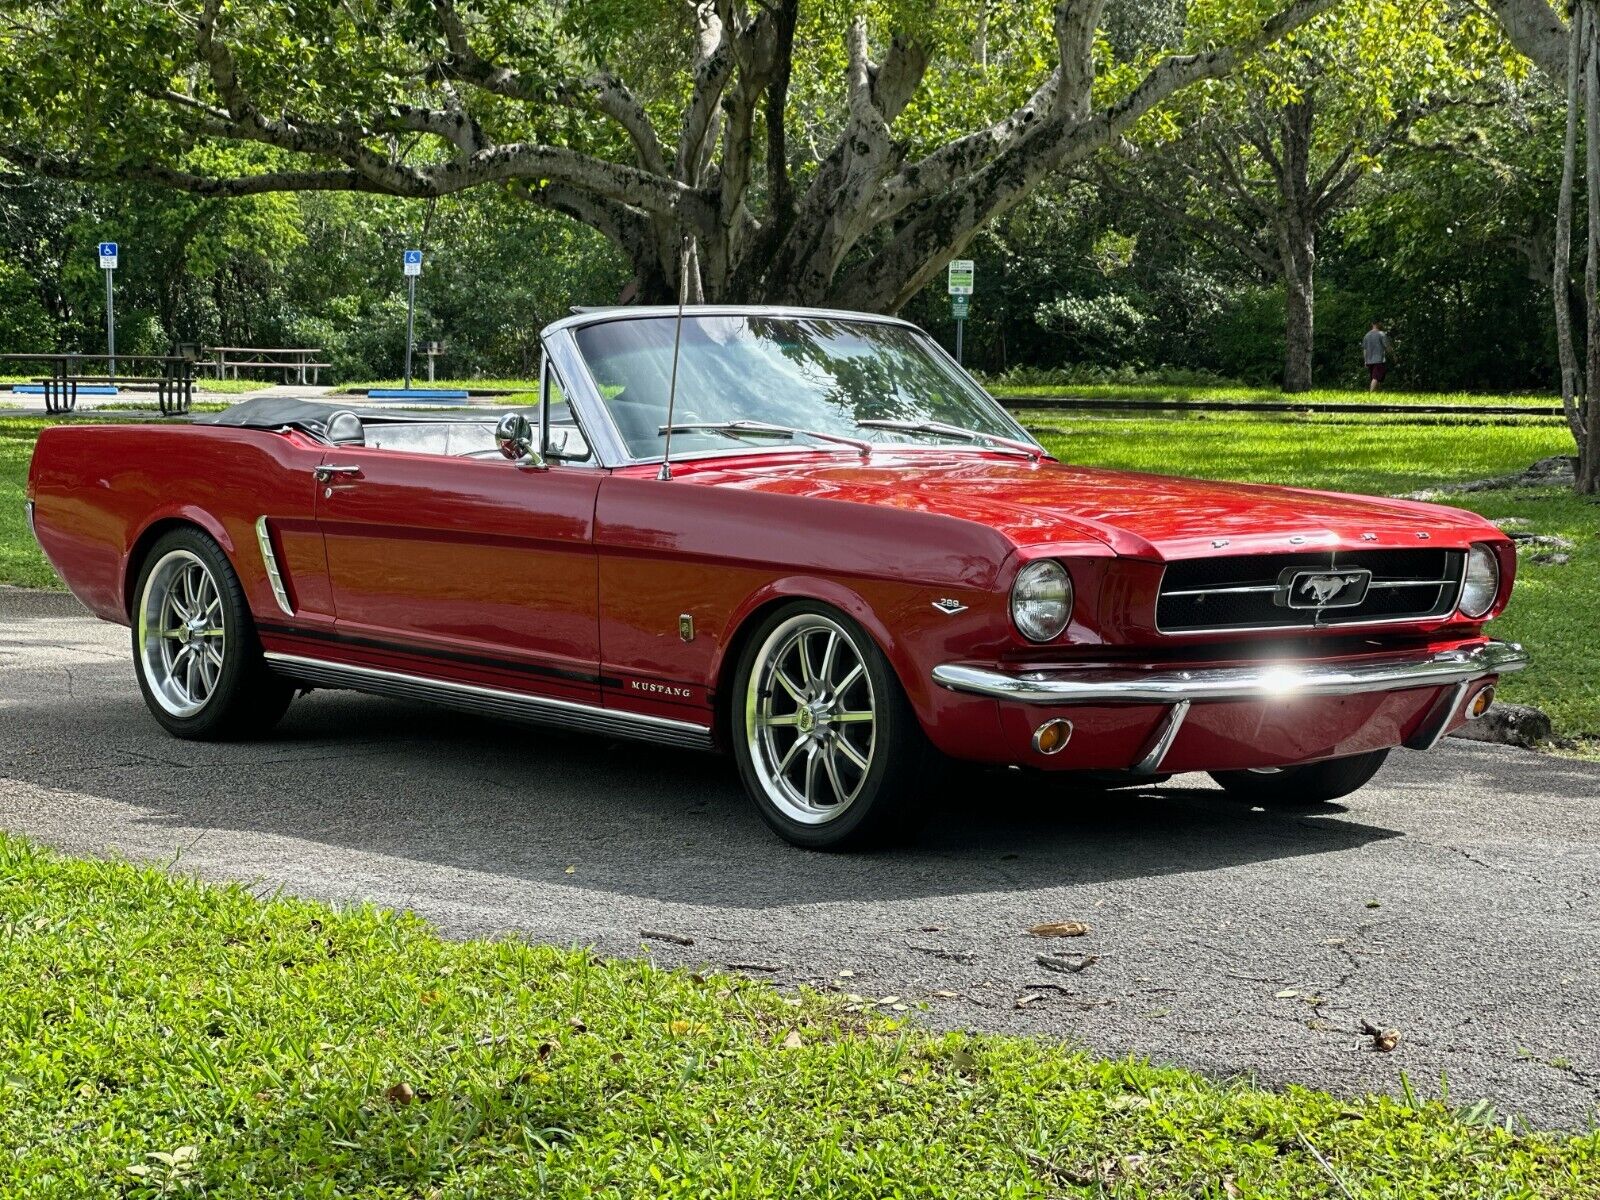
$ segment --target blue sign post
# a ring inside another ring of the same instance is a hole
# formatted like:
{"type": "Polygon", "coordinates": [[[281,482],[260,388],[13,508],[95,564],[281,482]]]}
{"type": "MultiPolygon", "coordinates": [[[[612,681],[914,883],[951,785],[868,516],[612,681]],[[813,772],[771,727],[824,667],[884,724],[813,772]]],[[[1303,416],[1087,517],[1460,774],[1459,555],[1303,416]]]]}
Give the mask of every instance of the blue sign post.
{"type": "Polygon", "coordinates": [[[107,336],[108,340],[108,377],[114,380],[116,372],[113,273],[118,265],[119,248],[117,242],[100,242],[98,246],[99,265],[105,271],[107,336]]]}
{"type": "Polygon", "coordinates": [[[416,282],[421,273],[423,258],[423,251],[408,249],[403,251],[403,267],[408,287],[408,303],[404,378],[404,390],[409,391],[412,385],[412,373],[414,338],[414,314],[416,282]]]}

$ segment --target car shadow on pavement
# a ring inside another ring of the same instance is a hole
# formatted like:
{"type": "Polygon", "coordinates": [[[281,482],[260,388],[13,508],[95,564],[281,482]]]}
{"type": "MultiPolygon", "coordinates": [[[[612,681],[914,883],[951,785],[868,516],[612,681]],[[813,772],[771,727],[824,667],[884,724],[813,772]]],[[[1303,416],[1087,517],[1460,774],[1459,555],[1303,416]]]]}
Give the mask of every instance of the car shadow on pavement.
{"type": "Polygon", "coordinates": [[[317,693],[296,702],[272,739],[249,744],[202,744],[171,740],[125,692],[14,708],[7,716],[74,732],[46,756],[9,757],[0,774],[136,806],[138,822],[173,826],[175,846],[193,842],[195,831],[253,831],[408,862],[674,902],[751,908],[1017,890],[1192,872],[1354,849],[1399,832],[1351,820],[1334,804],[1291,813],[1253,809],[1212,788],[1171,785],[1108,792],[1076,791],[1064,781],[1009,772],[956,772],[931,796],[922,830],[900,847],[868,854],[822,854],[790,848],[767,830],[740,788],[730,759],[471,717],[427,706],[341,693],[317,693]]]}

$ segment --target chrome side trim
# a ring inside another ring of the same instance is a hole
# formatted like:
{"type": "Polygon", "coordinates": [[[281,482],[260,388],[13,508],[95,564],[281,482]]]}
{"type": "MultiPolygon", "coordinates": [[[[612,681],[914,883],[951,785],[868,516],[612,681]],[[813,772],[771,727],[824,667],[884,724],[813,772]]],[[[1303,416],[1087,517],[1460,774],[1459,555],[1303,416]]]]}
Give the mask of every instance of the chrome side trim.
{"type": "Polygon", "coordinates": [[[712,728],[696,723],[614,710],[575,702],[349,664],[267,651],[264,656],[277,673],[305,682],[327,687],[344,688],[401,698],[425,700],[465,710],[596,733],[633,738],[692,749],[712,749],[712,728]]]}
{"type": "Polygon", "coordinates": [[[277,605],[288,616],[294,616],[294,612],[288,596],[272,545],[266,517],[261,515],[255,523],[255,530],[265,567],[277,605]]]}
{"type": "Polygon", "coordinates": [[[1157,728],[1139,761],[1132,768],[1134,775],[1153,775],[1159,772],[1161,765],[1176,739],[1185,721],[1191,707],[1191,700],[1184,699],[1171,706],[1157,728]]]}
{"type": "Polygon", "coordinates": [[[1100,666],[1008,673],[988,667],[951,663],[934,667],[933,682],[951,690],[1029,704],[1058,705],[1105,703],[1174,703],[1347,695],[1453,685],[1524,669],[1530,656],[1518,644],[1493,641],[1468,649],[1459,649],[1426,656],[1403,656],[1355,662],[1266,662],[1244,666],[1183,669],[1144,669],[1100,666]]]}
{"type": "Polygon", "coordinates": [[[30,499],[25,502],[26,523],[30,534],[34,539],[37,544],[38,538],[35,520],[35,502],[30,499]]]}

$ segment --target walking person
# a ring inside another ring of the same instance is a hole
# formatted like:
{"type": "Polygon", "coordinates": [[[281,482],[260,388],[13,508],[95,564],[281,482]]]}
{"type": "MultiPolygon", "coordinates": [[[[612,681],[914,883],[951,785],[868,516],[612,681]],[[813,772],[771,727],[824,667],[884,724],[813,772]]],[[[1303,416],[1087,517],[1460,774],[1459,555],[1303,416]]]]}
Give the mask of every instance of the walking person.
{"type": "Polygon", "coordinates": [[[1369,376],[1369,392],[1376,392],[1385,379],[1388,367],[1388,361],[1393,352],[1392,341],[1380,322],[1375,320],[1362,340],[1363,355],[1369,376]]]}

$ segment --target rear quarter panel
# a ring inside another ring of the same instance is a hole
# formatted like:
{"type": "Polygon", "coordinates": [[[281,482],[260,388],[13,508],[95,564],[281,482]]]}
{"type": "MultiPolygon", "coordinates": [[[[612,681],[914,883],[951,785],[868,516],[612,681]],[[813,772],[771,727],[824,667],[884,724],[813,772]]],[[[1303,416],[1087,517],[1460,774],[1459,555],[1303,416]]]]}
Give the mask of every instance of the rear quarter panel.
{"type": "Polygon", "coordinates": [[[298,602],[309,620],[330,612],[320,538],[313,519],[314,487],[311,471],[322,455],[316,446],[297,437],[257,430],[188,425],[50,426],[40,434],[31,465],[27,492],[35,504],[34,527],[44,552],[73,594],[101,618],[127,625],[136,565],[130,558],[145,533],[166,520],[187,521],[209,531],[228,555],[256,614],[276,607],[256,543],[254,524],[259,516],[268,515],[298,602]]]}

